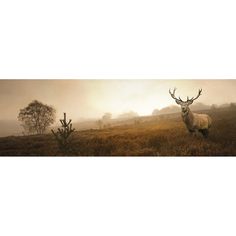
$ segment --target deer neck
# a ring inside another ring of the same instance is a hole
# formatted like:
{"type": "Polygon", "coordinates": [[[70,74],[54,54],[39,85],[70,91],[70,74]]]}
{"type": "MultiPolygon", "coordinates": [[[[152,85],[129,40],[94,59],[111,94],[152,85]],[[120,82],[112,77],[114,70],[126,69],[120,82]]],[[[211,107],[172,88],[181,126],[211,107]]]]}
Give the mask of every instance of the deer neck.
{"type": "Polygon", "coordinates": [[[186,112],[182,112],[182,116],[183,120],[187,126],[191,126],[193,122],[193,119],[194,117],[192,112],[189,107],[186,112]]]}

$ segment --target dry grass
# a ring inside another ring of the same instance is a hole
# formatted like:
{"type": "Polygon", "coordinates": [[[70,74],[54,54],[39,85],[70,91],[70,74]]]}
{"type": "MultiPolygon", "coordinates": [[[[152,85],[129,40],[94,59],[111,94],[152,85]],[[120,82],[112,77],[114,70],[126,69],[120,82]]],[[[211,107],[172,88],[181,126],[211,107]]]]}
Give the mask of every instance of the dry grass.
{"type": "MultiPolygon", "coordinates": [[[[180,117],[172,116],[160,118],[154,118],[140,124],[132,124],[100,130],[88,130],[75,132],[72,141],[72,151],[67,155],[80,156],[229,156],[236,156],[236,109],[221,109],[208,112],[214,120],[213,126],[210,131],[210,135],[208,139],[204,139],[200,134],[193,136],[189,135],[180,117]]],[[[61,155],[58,149],[56,142],[52,134],[33,136],[11,137],[0,138],[0,156],[54,156],[61,155]]]]}

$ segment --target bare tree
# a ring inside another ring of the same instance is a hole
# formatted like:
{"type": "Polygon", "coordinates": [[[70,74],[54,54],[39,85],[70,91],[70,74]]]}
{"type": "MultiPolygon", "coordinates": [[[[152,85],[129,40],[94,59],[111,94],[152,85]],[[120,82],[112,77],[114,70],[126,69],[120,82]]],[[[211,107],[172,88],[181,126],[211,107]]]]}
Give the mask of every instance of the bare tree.
{"type": "Polygon", "coordinates": [[[110,113],[105,113],[102,118],[103,129],[104,128],[109,128],[110,127],[110,123],[112,116],[112,114],[110,113]]]}
{"type": "Polygon", "coordinates": [[[103,123],[101,119],[100,119],[96,121],[96,125],[97,124],[99,129],[102,129],[103,125],[103,123]]]}
{"type": "Polygon", "coordinates": [[[102,118],[102,120],[106,122],[107,121],[108,121],[112,118],[112,114],[110,113],[105,113],[102,118]]]}
{"type": "Polygon", "coordinates": [[[34,100],[26,107],[20,110],[18,117],[18,120],[23,123],[22,124],[23,127],[27,133],[32,134],[43,134],[50,125],[54,123],[55,119],[55,113],[56,113],[55,109],[51,106],[42,103],[36,100],[34,100]]]}
{"type": "Polygon", "coordinates": [[[216,110],[217,109],[217,105],[216,104],[212,104],[211,106],[211,110],[216,110]]]}

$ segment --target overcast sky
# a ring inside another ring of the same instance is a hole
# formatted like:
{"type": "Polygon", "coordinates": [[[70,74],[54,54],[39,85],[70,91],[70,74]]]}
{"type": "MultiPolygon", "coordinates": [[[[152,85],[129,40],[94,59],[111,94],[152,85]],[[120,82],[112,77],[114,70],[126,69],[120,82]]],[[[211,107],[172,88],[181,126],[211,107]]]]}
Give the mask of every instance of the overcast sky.
{"type": "Polygon", "coordinates": [[[236,102],[236,80],[0,80],[0,98],[1,120],[6,119],[15,120],[21,108],[25,107],[30,102],[35,99],[47,104],[52,105],[57,109],[57,119],[65,111],[72,119],[77,120],[80,118],[95,118],[100,117],[106,112],[111,112],[114,117],[124,112],[133,111],[137,112],[141,115],[150,115],[155,108],[161,108],[175,103],[168,93],[168,89],[176,87],[176,95],[185,100],[187,95],[189,97],[197,95],[199,87],[203,89],[202,95],[197,101],[208,104],[221,104],[229,102],[236,102]]]}

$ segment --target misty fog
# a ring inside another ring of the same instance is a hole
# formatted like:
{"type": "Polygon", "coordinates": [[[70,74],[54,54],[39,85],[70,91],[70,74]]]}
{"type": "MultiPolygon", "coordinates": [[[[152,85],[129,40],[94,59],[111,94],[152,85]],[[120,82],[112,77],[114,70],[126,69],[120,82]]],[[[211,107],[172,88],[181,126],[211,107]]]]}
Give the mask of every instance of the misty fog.
{"type": "Polygon", "coordinates": [[[214,104],[220,105],[225,103],[236,102],[236,80],[0,80],[0,102],[1,116],[0,121],[9,122],[17,121],[17,117],[20,109],[26,107],[31,101],[35,99],[52,106],[56,109],[58,120],[65,111],[75,122],[86,119],[99,119],[104,113],[108,112],[112,113],[112,117],[115,118],[124,113],[130,112],[134,112],[141,116],[151,115],[154,109],[161,109],[167,106],[176,105],[174,101],[170,96],[168,92],[169,88],[177,87],[176,94],[185,100],[187,96],[192,97],[197,95],[198,89],[202,88],[203,91],[197,102],[209,105],[214,104]]]}

